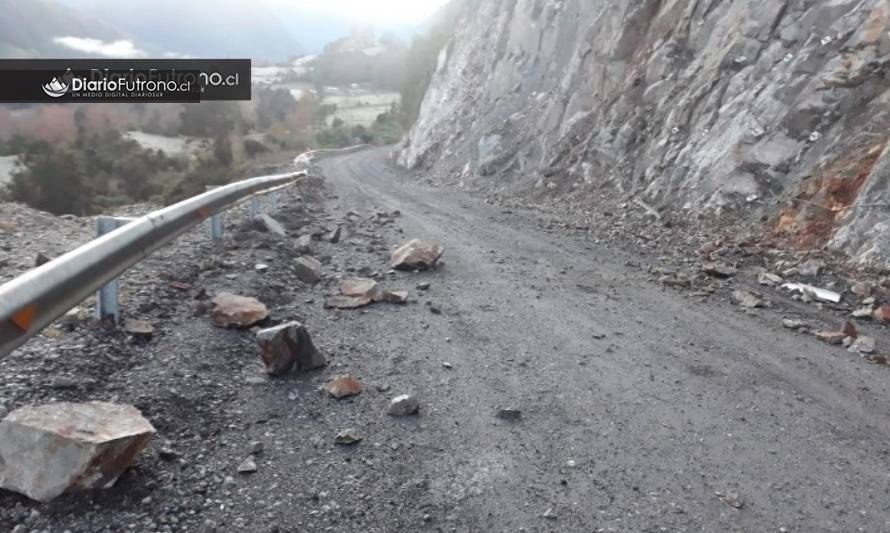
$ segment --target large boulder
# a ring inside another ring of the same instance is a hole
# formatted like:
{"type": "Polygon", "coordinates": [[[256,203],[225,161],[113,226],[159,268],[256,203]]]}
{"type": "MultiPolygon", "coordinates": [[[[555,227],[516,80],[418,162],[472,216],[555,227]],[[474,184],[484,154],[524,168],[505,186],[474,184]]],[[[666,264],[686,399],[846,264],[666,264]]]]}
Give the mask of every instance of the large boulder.
{"type": "Polygon", "coordinates": [[[396,269],[405,270],[425,270],[433,268],[444,253],[443,247],[438,242],[422,239],[413,239],[400,247],[392,254],[391,261],[391,266],[396,269]]]}
{"type": "Polygon", "coordinates": [[[306,328],[298,322],[291,322],[275,327],[261,330],[256,334],[260,347],[262,360],[270,374],[275,375],[285,374],[293,370],[300,371],[311,370],[325,366],[327,361],[324,355],[316,349],[306,328]]]}
{"type": "Polygon", "coordinates": [[[255,298],[235,295],[228,293],[220,293],[213,299],[212,320],[216,326],[227,328],[248,328],[265,319],[269,316],[269,312],[265,305],[260,302],[255,298]]]}
{"type": "Polygon", "coordinates": [[[100,402],[81,404],[64,402],[17,409],[0,422],[0,487],[20,493],[38,501],[47,502],[64,493],[89,489],[106,489],[111,487],[148,443],[155,430],[136,408],[131,406],[100,402]]]}

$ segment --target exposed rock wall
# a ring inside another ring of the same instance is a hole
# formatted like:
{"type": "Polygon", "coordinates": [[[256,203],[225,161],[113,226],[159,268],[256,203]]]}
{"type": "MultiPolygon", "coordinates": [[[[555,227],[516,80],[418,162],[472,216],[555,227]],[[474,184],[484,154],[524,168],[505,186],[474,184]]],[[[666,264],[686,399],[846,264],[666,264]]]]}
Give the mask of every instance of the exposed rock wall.
{"type": "Polygon", "coordinates": [[[770,222],[803,246],[833,245],[863,259],[890,260],[890,195],[890,0],[469,0],[452,42],[444,49],[417,122],[398,157],[401,164],[414,168],[432,168],[465,184],[516,192],[581,195],[600,186],[641,196],[659,206],[690,209],[736,207],[771,216],[770,222]]]}

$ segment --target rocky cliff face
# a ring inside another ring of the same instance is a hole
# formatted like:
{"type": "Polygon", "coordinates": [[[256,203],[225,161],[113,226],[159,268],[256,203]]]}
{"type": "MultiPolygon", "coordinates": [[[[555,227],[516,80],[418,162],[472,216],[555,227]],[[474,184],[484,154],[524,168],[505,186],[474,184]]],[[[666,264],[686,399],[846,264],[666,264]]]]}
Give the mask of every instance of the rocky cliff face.
{"type": "Polygon", "coordinates": [[[582,196],[604,188],[642,197],[662,208],[698,210],[713,208],[748,210],[802,246],[832,246],[863,260],[890,265],[890,2],[885,0],[468,0],[453,41],[441,52],[438,67],[418,119],[398,157],[403,166],[432,169],[466,185],[523,193],[582,196]]]}

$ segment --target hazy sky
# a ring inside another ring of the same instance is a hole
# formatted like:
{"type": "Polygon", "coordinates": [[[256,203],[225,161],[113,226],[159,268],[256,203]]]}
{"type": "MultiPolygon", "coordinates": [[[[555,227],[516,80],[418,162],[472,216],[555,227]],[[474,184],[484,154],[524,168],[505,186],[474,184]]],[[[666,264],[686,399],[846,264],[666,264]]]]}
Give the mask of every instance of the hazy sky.
{"type": "Polygon", "coordinates": [[[314,11],[322,13],[336,13],[354,22],[378,26],[412,24],[421,22],[449,0],[299,0],[264,0],[268,5],[275,6],[287,5],[300,8],[301,10],[314,11]]]}

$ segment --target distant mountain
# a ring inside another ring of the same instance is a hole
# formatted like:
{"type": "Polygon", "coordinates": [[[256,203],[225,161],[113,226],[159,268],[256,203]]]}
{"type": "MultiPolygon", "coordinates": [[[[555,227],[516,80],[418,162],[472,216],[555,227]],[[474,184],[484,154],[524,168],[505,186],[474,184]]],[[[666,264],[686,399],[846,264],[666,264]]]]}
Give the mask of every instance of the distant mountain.
{"type": "Polygon", "coordinates": [[[110,42],[124,38],[111,26],[94,17],[89,16],[61,4],[54,0],[0,0],[0,58],[65,57],[83,57],[87,55],[52,41],[57,37],[79,35],[110,42]]]}
{"type": "MultiPolygon", "coordinates": [[[[261,60],[281,60],[304,54],[304,47],[273,13],[260,2],[239,0],[216,0],[212,2],[200,2],[177,0],[57,0],[69,8],[89,16],[101,19],[132,41],[138,49],[146,51],[151,57],[206,57],[251,58],[261,60]]],[[[74,35],[78,37],[93,37],[90,35],[74,35]]]]}

